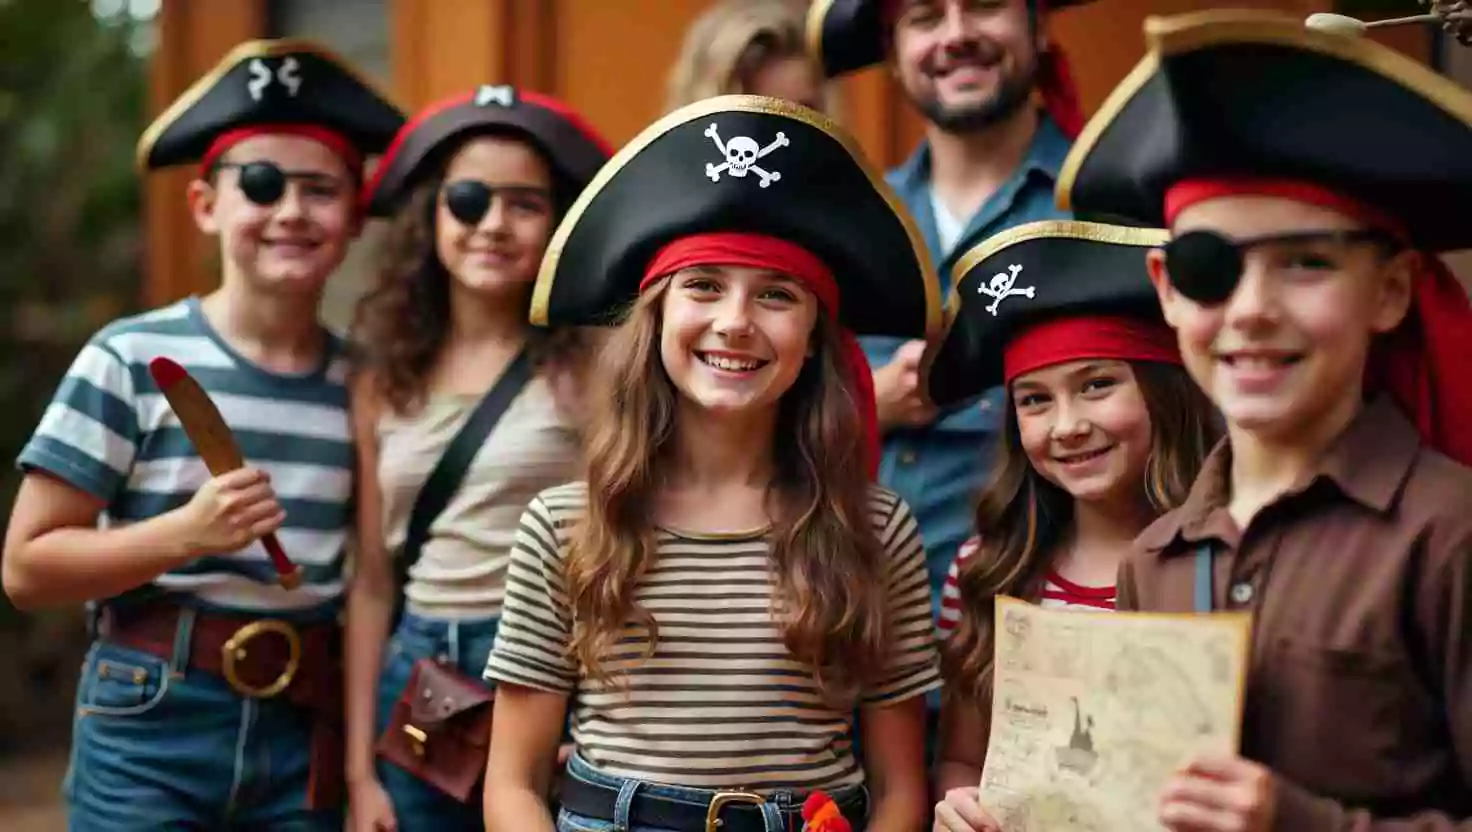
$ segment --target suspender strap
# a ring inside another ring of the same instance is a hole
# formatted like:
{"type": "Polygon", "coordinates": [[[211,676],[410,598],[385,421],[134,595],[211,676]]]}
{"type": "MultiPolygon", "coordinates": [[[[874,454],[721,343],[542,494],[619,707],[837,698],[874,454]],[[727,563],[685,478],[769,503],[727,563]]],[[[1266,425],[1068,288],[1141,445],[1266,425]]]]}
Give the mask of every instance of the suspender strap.
{"type": "Polygon", "coordinates": [[[1207,613],[1212,612],[1214,607],[1213,588],[1213,550],[1210,543],[1204,542],[1197,546],[1195,557],[1194,610],[1199,613],[1207,613]]]}

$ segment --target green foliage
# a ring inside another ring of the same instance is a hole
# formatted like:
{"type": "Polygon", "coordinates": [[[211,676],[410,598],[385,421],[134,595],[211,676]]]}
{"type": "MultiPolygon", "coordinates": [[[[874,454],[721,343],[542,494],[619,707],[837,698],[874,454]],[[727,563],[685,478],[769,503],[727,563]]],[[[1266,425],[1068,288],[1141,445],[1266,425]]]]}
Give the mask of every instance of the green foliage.
{"type": "MultiPolygon", "coordinates": [[[[133,151],[146,119],[147,59],[137,53],[152,31],[126,14],[126,4],[115,4],[123,13],[100,21],[84,0],[0,0],[0,160],[0,278],[0,428],[0,452],[5,466],[0,477],[0,528],[4,524],[18,479],[11,464],[39,418],[62,373],[85,339],[107,320],[135,309],[140,295],[141,182],[133,167],[133,151]]],[[[0,632],[19,623],[9,606],[0,600],[0,632]]]]}

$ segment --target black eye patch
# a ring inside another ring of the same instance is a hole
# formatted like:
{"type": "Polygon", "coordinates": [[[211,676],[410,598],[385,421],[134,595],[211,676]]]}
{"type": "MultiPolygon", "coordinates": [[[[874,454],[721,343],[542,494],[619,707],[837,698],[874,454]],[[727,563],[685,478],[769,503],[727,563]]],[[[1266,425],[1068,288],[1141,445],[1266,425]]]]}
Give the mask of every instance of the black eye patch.
{"type": "Polygon", "coordinates": [[[1252,238],[1248,240],[1234,240],[1215,232],[1203,230],[1187,232],[1174,238],[1164,246],[1166,265],[1172,285],[1184,296],[1201,305],[1217,305],[1229,299],[1239,282],[1244,269],[1246,253],[1254,247],[1270,244],[1327,242],[1334,243],[1372,242],[1384,245],[1394,251],[1401,246],[1389,233],[1375,229],[1354,230],[1303,231],[1252,238]]]}
{"type": "Polygon", "coordinates": [[[472,180],[461,180],[447,184],[443,190],[445,206],[457,221],[468,226],[477,226],[489,211],[493,195],[492,189],[483,182],[472,180]]]}
{"type": "Polygon", "coordinates": [[[321,183],[332,183],[333,177],[315,172],[288,172],[270,161],[253,161],[242,163],[223,163],[218,166],[222,169],[234,169],[238,171],[237,186],[248,201],[261,206],[270,206],[279,201],[285,193],[287,182],[293,179],[321,183]]]}

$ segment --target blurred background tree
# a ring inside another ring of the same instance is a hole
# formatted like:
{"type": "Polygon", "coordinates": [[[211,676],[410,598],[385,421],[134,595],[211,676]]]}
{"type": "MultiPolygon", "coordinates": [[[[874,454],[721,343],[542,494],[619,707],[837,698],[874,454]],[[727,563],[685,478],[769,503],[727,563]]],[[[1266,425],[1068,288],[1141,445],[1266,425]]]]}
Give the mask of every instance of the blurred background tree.
{"type": "MultiPolygon", "coordinates": [[[[12,463],[45,408],[63,372],[88,336],[111,318],[136,310],[141,293],[141,182],[133,167],[134,147],[146,120],[147,66],[160,0],[0,0],[0,249],[0,317],[9,319],[0,328],[0,472],[0,529],[6,521],[19,479],[12,463]]],[[[0,655],[6,663],[0,675],[0,754],[64,744],[71,717],[72,693],[86,640],[81,609],[22,614],[0,597],[0,655]]]]}

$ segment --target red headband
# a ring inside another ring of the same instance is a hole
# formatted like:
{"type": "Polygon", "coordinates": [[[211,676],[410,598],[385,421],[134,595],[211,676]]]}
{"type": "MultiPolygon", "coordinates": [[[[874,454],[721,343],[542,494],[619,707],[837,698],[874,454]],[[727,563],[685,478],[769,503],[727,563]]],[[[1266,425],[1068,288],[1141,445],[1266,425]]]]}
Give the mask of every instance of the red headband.
{"type": "MultiPolygon", "coordinates": [[[[1070,63],[1059,44],[1052,44],[1049,48],[1039,53],[1036,82],[1044,108],[1068,138],[1077,138],[1084,125],[1085,121],[1070,63]]],[[[892,33],[898,18],[901,0],[882,0],[881,17],[883,31],[892,33]]],[[[1038,28],[1042,29],[1047,11],[1047,0],[1028,0],[1033,5],[1038,28]]]]}
{"type": "Polygon", "coordinates": [[[227,131],[217,136],[201,159],[199,168],[201,177],[207,176],[221,155],[236,144],[254,136],[272,134],[287,134],[311,139],[324,145],[343,160],[356,180],[362,180],[363,155],[351,141],[341,133],[322,126],[310,124],[271,124],[247,126],[227,131]]]}
{"type": "Polygon", "coordinates": [[[1057,318],[1031,326],[1013,337],[1006,346],[1004,354],[1004,384],[1009,385],[1019,376],[1046,367],[1070,361],[1093,359],[1160,362],[1178,365],[1182,363],[1174,331],[1164,323],[1119,315],[1086,315],[1057,318]]]}
{"type": "MultiPolygon", "coordinates": [[[[1420,273],[1415,276],[1411,311],[1399,327],[1375,340],[1366,371],[1366,391],[1385,390],[1402,409],[1427,444],[1461,463],[1472,465],[1472,399],[1472,310],[1467,295],[1439,257],[1422,252],[1420,273]]],[[[1165,200],[1166,223],[1171,225],[1179,212],[1195,202],[1224,196],[1259,195],[1279,197],[1327,208],[1394,234],[1409,245],[1409,238],[1402,223],[1370,205],[1322,186],[1289,179],[1256,178],[1186,180],[1170,187],[1165,200]]]]}
{"type": "MultiPolygon", "coordinates": [[[[657,281],[677,271],[697,266],[725,265],[769,269],[792,277],[815,295],[831,321],[838,323],[839,305],[838,286],[832,272],[822,260],[803,247],[779,238],[753,233],[722,232],[690,235],[671,242],[658,251],[647,267],[639,288],[641,292],[657,281]]],[[[843,345],[842,364],[847,372],[851,390],[858,406],[868,455],[868,468],[871,476],[877,476],[880,454],[877,408],[871,370],[857,339],[846,329],[840,327],[840,340],[843,345]]]]}

